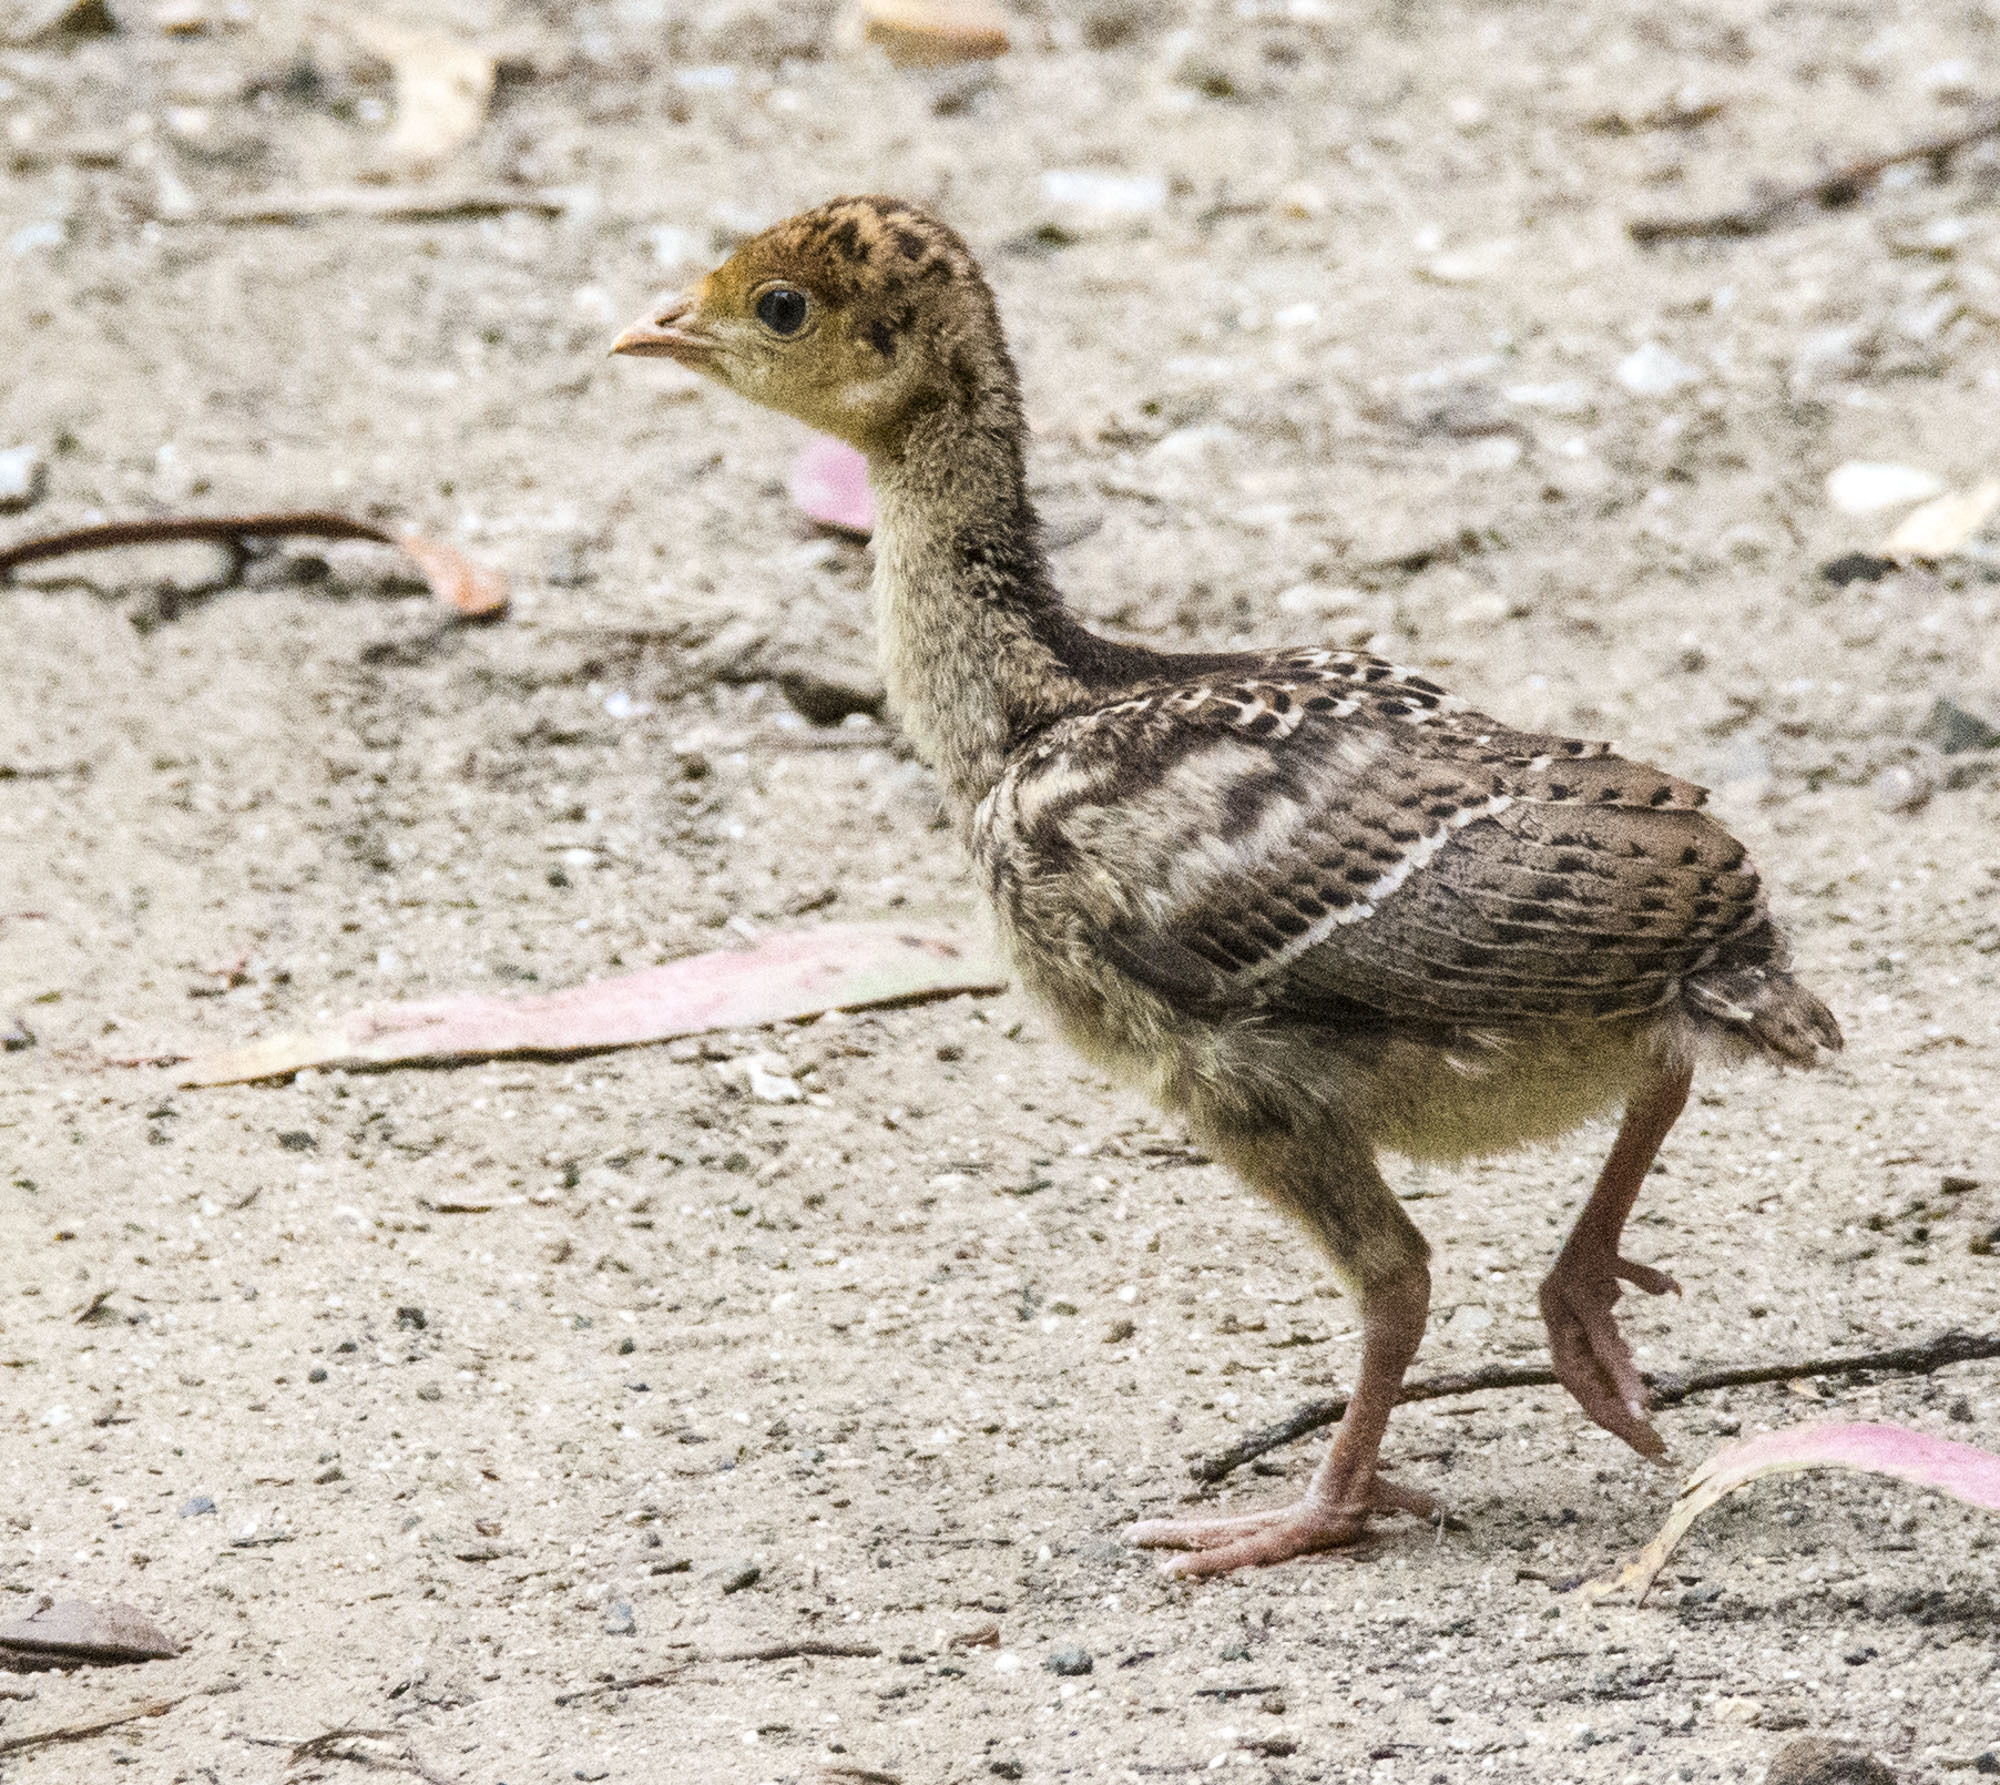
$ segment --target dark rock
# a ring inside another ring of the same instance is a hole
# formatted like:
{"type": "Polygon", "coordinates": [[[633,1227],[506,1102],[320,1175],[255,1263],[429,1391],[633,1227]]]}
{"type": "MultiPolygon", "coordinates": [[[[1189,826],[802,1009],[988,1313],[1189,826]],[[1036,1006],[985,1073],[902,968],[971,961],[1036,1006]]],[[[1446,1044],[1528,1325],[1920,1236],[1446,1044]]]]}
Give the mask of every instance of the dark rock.
{"type": "Polygon", "coordinates": [[[1949,699],[1940,697],[1934,703],[1924,727],[1923,736],[1947,756],[1966,752],[2000,749],[2000,731],[1949,699]]]}
{"type": "Polygon", "coordinates": [[[22,1021],[15,1019],[0,1031],[0,1051],[11,1053],[25,1050],[37,1046],[37,1037],[22,1021]]]}
{"type": "Polygon", "coordinates": [[[322,1366],[315,1366],[308,1371],[307,1379],[309,1383],[324,1383],[328,1378],[328,1371],[322,1366]]]}
{"type": "Polygon", "coordinates": [[[314,1135],[304,1130],[281,1131],[277,1136],[280,1146],[285,1150],[295,1152],[317,1151],[317,1141],[314,1135]]]}
{"type": "Polygon", "coordinates": [[[746,1560],[730,1560],[721,1564],[711,1575],[723,1594],[728,1595],[747,1589],[761,1579],[761,1566],[746,1560]]]}
{"type": "Polygon", "coordinates": [[[1049,1671],[1062,1677],[1079,1677],[1091,1674],[1094,1668],[1094,1661],[1090,1653],[1079,1646],[1066,1646],[1053,1651],[1045,1658],[1044,1667],[1049,1671]]]}
{"type": "Polygon", "coordinates": [[[1896,1776],[1882,1761],[1860,1749],[1820,1738],[1805,1738],[1789,1743],[1775,1755],[1764,1785],[1896,1785],[1896,1776]]]}
{"type": "Polygon", "coordinates": [[[1895,561],[1860,552],[1851,552],[1833,560],[1822,567],[1822,578],[1837,587],[1844,587],[1855,582],[1874,582],[1880,580],[1896,568],[1895,561]]]}
{"type": "Polygon", "coordinates": [[[0,1626],[0,1654],[56,1664],[82,1663],[123,1664],[172,1657],[180,1652],[176,1643],[134,1607],[121,1604],[97,1605],[80,1601],[57,1601],[28,1617],[0,1626]]]}
{"type": "Polygon", "coordinates": [[[396,1320],[397,1327],[420,1331],[427,1329],[428,1323],[427,1316],[421,1308],[413,1306],[404,1306],[397,1309],[396,1320]]]}
{"type": "Polygon", "coordinates": [[[855,713],[881,718],[886,706],[886,692],[881,686],[857,676],[849,677],[833,672],[786,669],[774,676],[788,703],[813,725],[833,726],[855,713]]]}

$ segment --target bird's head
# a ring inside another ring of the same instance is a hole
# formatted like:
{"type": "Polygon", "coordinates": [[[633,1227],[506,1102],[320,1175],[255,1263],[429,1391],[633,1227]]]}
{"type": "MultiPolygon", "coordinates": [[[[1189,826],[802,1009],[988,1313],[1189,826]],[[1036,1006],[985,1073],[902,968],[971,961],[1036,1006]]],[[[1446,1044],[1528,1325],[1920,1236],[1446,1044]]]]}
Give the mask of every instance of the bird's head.
{"type": "Polygon", "coordinates": [[[671,358],[762,405],[793,416],[872,455],[896,455],[913,421],[946,407],[975,414],[999,401],[1012,413],[1018,405],[1014,372],[1004,346],[991,293],[967,247],[951,229],[916,206],[889,197],[842,198],[780,222],[748,241],[689,292],[666,299],[616,339],[612,353],[671,358]]]}

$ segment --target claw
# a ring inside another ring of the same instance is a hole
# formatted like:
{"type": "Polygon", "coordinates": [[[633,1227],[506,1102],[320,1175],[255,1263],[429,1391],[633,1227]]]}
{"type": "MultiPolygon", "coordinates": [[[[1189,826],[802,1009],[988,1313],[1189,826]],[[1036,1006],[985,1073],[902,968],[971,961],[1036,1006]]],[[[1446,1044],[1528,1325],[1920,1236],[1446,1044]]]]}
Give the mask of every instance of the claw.
{"type": "Polygon", "coordinates": [[[1679,1293],[1679,1286],[1667,1273],[1614,1256],[1607,1264],[1560,1258],[1539,1292],[1555,1374],[1593,1420],[1642,1454],[1655,1459],[1666,1455],[1666,1444],[1646,1416],[1651,1401],[1612,1313],[1624,1279],[1649,1294],[1679,1293]]]}
{"type": "Polygon", "coordinates": [[[1376,1478],[1358,1494],[1341,1496],[1342,1504],[1329,1504],[1311,1496],[1288,1507],[1224,1518],[1144,1521],[1131,1527],[1127,1538],[1139,1547],[1180,1549],[1191,1553],[1165,1563],[1163,1572],[1182,1577],[1216,1575],[1246,1566],[1266,1566],[1322,1552],[1352,1548],[1367,1537],[1367,1520],[1376,1513],[1403,1512],[1426,1519],[1436,1517],[1439,1505],[1432,1496],[1376,1478]]]}

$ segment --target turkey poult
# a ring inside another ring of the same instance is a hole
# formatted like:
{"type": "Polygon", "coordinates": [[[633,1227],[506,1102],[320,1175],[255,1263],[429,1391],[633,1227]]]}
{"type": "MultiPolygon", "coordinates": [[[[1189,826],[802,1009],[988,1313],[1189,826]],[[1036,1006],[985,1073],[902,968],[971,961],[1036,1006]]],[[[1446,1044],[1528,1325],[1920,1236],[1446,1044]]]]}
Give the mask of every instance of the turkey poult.
{"type": "Polygon", "coordinates": [[[838,200],[773,226],[619,337],[613,352],[667,357],[865,452],[878,506],[874,595],[890,707],[937,778],[1022,981],[1090,1058],[1138,1083],[1249,1183],[1312,1231],[1359,1302],[1364,1336],[1358,1382],[1333,1444],[1296,1505],[1246,1517],[1145,1521],[1136,1543],[1185,1550],[1175,1569],[1208,1574],[1353,1543],[1377,1511],[1433,1512],[1431,1500],[1378,1474],[1378,1448],[1428,1315],[1428,1246],[1377,1169],[1378,1150],[1445,1160],[1543,1142],[1619,1105],[1624,1120],[1595,1188],[1539,1293],[1556,1374],[1593,1419],[1647,1456],[1665,1451],[1612,1311],[1624,1281],[1654,1295],[1678,1288],[1666,1273],[1620,1256],[1621,1229],[1707,1048],[1804,1065],[1842,1042],[1832,1015],[1788,972],[1788,950],[1743,847],[1701,810],[1703,790],[1591,743],[1509,729],[1410,671],[1360,652],[1318,649],[1166,654],[1097,637],[1069,617],[1051,580],[1026,484],[1019,384],[989,287],[960,237],[912,203],[861,196],[838,200]]]}

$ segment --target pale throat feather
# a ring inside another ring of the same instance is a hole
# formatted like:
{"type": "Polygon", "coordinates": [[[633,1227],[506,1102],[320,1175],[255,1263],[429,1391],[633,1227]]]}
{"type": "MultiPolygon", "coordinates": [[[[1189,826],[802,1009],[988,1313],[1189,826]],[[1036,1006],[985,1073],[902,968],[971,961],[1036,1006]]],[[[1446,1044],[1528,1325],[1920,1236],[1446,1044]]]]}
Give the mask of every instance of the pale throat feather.
{"type": "MultiPolygon", "coordinates": [[[[929,451],[870,461],[877,506],[873,587],[878,653],[891,711],[941,783],[955,823],[963,835],[975,808],[1005,769],[1009,742],[1024,715],[1046,708],[1051,694],[1068,688],[1063,666],[1036,624],[1039,615],[993,583],[991,573],[965,561],[960,544],[968,528],[990,518],[993,526],[1020,525],[1027,506],[1003,467],[980,464],[977,449],[964,440],[934,442],[929,451]]],[[[1036,590],[1052,617],[1058,612],[1052,595],[1036,590]]]]}

